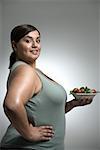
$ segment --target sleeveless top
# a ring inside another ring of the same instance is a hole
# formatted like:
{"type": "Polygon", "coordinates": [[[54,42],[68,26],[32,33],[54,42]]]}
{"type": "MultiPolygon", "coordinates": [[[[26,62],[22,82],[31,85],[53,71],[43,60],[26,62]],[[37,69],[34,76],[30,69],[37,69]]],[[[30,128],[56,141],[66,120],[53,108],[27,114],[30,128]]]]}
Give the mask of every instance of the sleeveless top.
{"type": "MultiPolygon", "coordinates": [[[[14,148],[20,149],[20,148],[24,149],[35,150],[64,150],[64,143],[65,125],[65,103],[67,98],[67,94],[63,87],[57,83],[51,80],[44,74],[38,69],[36,69],[36,72],[42,83],[42,89],[35,95],[33,95],[31,99],[29,99],[25,106],[25,107],[27,114],[28,119],[32,121],[30,122],[36,125],[34,126],[51,125],[52,125],[54,130],[54,134],[53,138],[48,141],[31,142],[23,138],[17,130],[10,124],[1,142],[1,147],[14,148]]],[[[11,71],[11,72],[18,66],[26,63],[25,62],[19,61],[18,61],[12,66],[11,71]]]]}

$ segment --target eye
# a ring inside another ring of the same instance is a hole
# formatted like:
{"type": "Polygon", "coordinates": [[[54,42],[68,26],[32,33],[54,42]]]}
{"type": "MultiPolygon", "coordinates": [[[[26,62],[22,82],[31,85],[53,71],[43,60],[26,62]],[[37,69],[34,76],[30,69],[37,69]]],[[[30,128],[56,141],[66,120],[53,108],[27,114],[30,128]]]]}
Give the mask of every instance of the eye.
{"type": "Polygon", "coordinates": [[[38,40],[35,42],[40,43],[40,39],[36,39],[38,40]]]}
{"type": "Polygon", "coordinates": [[[26,43],[30,43],[31,41],[28,39],[25,40],[26,43]]]}
{"type": "Polygon", "coordinates": [[[33,41],[31,39],[27,38],[26,38],[23,40],[27,43],[31,43],[33,41]]]}

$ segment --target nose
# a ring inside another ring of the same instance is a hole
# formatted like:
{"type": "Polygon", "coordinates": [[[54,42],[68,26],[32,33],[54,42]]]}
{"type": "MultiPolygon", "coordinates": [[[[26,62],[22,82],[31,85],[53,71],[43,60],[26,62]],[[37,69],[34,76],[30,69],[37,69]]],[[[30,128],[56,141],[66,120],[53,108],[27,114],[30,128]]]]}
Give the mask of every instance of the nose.
{"type": "Polygon", "coordinates": [[[37,45],[37,42],[33,41],[35,42],[32,42],[32,48],[37,47],[38,43],[37,45]]]}

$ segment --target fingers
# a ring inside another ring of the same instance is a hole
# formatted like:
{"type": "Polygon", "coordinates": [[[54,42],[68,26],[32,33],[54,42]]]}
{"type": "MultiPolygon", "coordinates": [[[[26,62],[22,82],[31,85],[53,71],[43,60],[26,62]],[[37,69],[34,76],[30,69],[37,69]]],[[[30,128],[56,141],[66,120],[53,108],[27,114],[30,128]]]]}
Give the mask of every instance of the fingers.
{"type": "Polygon", "coordinates": [[[93,99],[90,97],[85,97],[85,101],[87,104],[91,103],[93,99]]]}
{"type": "Polygon", "coordinates": [[[83,106],[89,104],[93,101],[93,98],[84,96],[85,97],[81,97],[83,98],[79,100],[80,106],[83,106]]]}
{"type": "Polygon", "coordinates": [[[52,139],[54,135],[54,131],[52,126],[50,126],[46,125],[48,126],[43,126],[35,127],[31,126],[32,133],[31,137],[31,141],[46,141],[51,139],[51,137],[52,139]]]}
{"type": "Polygon", "coordinates": [[[88,104],[90,104],[91,103],[93,99],[89,98],[86,100],[87,105],[88,104]]]}
{"type": "Polygon", "coordinates": [[[41,136],[41,140],[50,140],[54,135],[53,127],[51,126],[40,126],[42,127],[38,127],[40,128],[41,136]]]}
{"type": "Polygon", "coordinates": [[[41,131],[43,131],[43,135],[46,136],[53,136],[54,135],[54,131],[45,129],[43,130],[41,131]]]}
{"type": "Polygon", "coordinates": [[[53,127],[51,126],[41,126],[40,129],[43,134],[49,134],[47,135],[51,134],[49,135],[54,134],[53,127]]]}
{"type": "Polygon", "coordinates": [[[48,129],[53,130],[53,127],[51,126],[42,126],[39,128],[44,129],[48,129]]]}
{"type": "Polygon", "coordinates": [[[41,139],[41,141],[47,141],[51,139],[51,137],[42,136],[41,139]]]}

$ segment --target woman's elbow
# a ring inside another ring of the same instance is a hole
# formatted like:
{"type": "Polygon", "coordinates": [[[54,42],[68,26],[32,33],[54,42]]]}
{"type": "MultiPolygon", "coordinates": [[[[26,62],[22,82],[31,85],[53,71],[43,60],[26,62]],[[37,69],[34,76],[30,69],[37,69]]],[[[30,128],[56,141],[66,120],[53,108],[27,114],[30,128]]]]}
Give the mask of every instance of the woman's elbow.
{"type": "Polygon", "coordinates": [[[5,112],[11,111],[9,112],[14,112],[18,111],[19,106],[20,108],[20,103],[18,101],[14,101],[13,99],[13,102],[8,99],[5,99],[3,104],[3,108],[5,112]]]}

